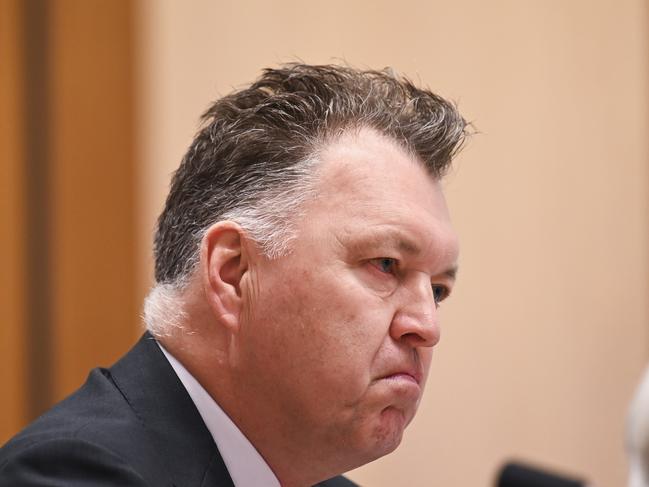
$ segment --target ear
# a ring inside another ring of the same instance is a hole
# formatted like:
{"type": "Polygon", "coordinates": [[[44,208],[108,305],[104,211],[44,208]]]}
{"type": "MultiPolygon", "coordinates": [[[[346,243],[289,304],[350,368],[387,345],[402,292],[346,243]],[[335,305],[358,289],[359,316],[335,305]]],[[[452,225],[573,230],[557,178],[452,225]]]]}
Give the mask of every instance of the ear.
{"type": "Polygon", "coordinates": [[[210,308],[219,322],[235,334],[239,327],[240,314],[242,309],[241,290],[241,280],[248,268],[248,262],[246,255],[243,230],[235,223],[228,221],[222,221],[214,224],[206,231],[201,244],[201,261],[203,290],[210,308]]]}

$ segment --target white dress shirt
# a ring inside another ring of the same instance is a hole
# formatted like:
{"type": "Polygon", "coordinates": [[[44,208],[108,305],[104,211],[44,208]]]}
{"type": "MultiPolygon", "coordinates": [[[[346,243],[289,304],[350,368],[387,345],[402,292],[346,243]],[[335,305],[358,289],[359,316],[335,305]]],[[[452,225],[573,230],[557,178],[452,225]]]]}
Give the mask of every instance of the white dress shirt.
{"type": "Polygon", "coordinates": [[[215,442],[231,477],[236,487],[280,487],[280,483],[266,462],[255,448],[234,423],[199,383],[185,368],[181,363],[159,344],[162,351],[190,396],[215,442]]]}

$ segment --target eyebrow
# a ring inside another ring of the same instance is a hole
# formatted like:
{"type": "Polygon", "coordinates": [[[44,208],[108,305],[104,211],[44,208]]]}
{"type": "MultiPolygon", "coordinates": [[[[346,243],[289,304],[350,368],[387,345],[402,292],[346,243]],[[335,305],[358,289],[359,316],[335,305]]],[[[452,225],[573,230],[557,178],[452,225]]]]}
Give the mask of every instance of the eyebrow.
{"type": "MultiPolygon", "coordinates": [[[[387,246],[394,247],[410,255],[416,255],[421,253],[421,247],[415,242],[399,231],[390,230],[384,233],[380,231],[366,233],[359,237],[354,239],[350,242],[353,249],[356,250],[369,248],[378,250],[387,246]]],[[[454,265],[440,274],[452,280],[456,280],[458,272],[458,266],[454,265]]]]}
{"type": "Polygon", "coordinates": [[[457,275],[458,271],[458,267],[457,265],[448,269],[442,273],[444,275],[449,278],[453,280],[456,280],[457,275]]]}
{"type": "Polygon", "coordinates": [[[387,246],[396,248],[408,254],[417,254],[421,252],[421,248],[413,241],[405,236],[401,232],[393,231],[386,232],[373,232],[364,234],[359,237],[351,238],[350,242],[352,249],[357,250],[362,247],[363,250],[368,248],[373,249],[381,249],[387,246]]]}

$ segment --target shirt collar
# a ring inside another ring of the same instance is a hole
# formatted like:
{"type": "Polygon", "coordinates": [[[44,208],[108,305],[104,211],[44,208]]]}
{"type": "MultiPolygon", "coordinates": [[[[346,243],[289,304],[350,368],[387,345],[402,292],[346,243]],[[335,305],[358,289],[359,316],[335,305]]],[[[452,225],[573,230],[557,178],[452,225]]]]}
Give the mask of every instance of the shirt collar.
{"type": "Polygon", "coordinates": [[[193,376],[186,370],[184,366],[159,343],[157,343],[187,391],[215,442],[235,486],[240,487],[255,487],[261,485],[271,487],[280,487],[279,481],[261,455],[227,415],[193,376]]]}

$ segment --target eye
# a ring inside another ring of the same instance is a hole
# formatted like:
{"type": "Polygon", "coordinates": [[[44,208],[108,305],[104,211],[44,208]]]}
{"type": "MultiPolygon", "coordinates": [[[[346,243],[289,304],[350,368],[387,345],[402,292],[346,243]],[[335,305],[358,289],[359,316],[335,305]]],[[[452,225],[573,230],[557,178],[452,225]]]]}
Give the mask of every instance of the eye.
{"type": "Polygon", "coordinates": [[[380,258],[372,259],[371,263],[380,271],[387,274],[395,274],[397,265],[397,260],[393,258],[382,257],[380,258]]]}
{"type": "Polygon", "coordinates": [[[432,287],[435,305],[439,306],[442,301],[448,297],[450,293],[449,289],[445,286],[441,285],[433,285],[432,287]]]}

